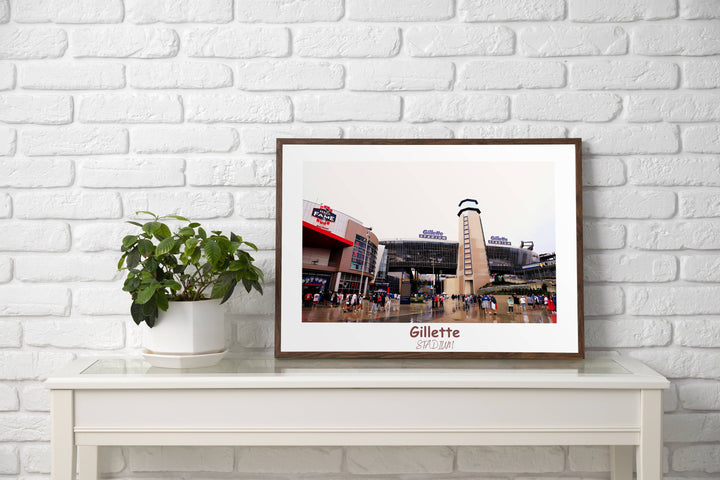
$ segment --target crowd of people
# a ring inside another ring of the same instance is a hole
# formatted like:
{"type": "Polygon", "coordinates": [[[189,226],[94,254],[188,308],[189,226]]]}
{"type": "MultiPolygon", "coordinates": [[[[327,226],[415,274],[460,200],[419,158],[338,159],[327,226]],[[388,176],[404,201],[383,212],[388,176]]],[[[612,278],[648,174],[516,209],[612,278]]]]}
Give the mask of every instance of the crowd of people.
{"type": "MultiPolygon", "coordinates": [[[[515,314],[531,310],[545,309],[552,314],[556,313],[557,307],[557,300],[555,294],[549,295],[540,294],[524,295],[518,295],[515,293],[510,293],[507,297],[507,313],[515,314]]],[[[498,301],[494,295],[485,294],[481,296],[473,295],[453,295],[452,298],[462,305],[464,309],[469,309],[479,304],[483,311],[484,315],[497,315],[498,311],[498,301]]]]}
{"type": "Polygon", "coordinates": [[[395,305],[399,304],[399,295],[395,294],[390,294],[383,291],[380,291],[366,295],[360,294],[356,292],[332,292],[318,293],[306,292],[303,297],[303,307],[308,308],[316,308],[320,307],[339,308],[345,313],[360,311],[369,304],[372,312],[380,311],[389,311],[395,305]]]}

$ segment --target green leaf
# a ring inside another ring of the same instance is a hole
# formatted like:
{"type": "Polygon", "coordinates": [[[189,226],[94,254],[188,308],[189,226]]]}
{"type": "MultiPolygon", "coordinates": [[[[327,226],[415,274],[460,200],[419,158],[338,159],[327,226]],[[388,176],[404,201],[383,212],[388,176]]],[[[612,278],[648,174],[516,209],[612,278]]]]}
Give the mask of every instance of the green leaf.
{"type": "Polygon", "coordinates": [[[153,217],[157,220],[159,217],[155,214],[153,212],[145,211],[137,211],[136,210],[135,215],[142,214],[140,213],[144,214],[149,215],[153,217]]]}
{"type": "Polygon", "coordinates": [[[250,280],[246,278],[243,278],[242,281],[243,285],[249,294],[252,289],[253,285],[253,281],[250,280]]]}
{"type": "Polygon", "coordinates": [[[154,252],[155,247],[151,241],[146,239],[141,239],[138,243],[138,249],[141,255],[146,256],[150,255],[154,252]]]}
{"type": "Polygon", "coordinates": [[[171,289],[171,290],[176,291],[181,290],[182,286],[176,281],[171,279],[162,282],[162,285],[171,289]]]}
{"type": "Polygon", "coordinates": [[[222,231],[216,230],[212,230],[214,231],[210,231],[214,234],[218,236],[222,235],[222,231]]]}
{"type": "Polygon", "coordinates": [[[186,218],[181,216],[173,215],[168,215],[166,216],[161,217],[164,218],[171,218],[176,219],[182,221],[188,222],[190,221],[186,218]]]}
{"type": "Polygon", "coordinates": [[[204,229],[200,227],[199,229],[198,227],[198,234],[204,241],[207,237],[207,234],[205,230],[204,229]]]}
{"type": "Polygon", "coordinates": [[[156,238],[160,239],[160,240],[171,237],[173,235],[172,234],[168,226],[164,224],[160,224],[160,228],[158,230],[155,234],[156,238]]]}
{"type": "Polygon", "coordinates": [[[262,296],[263,294],[263,289],[262,285],[258,282],[253,282],[253,286],[262,296]]]}
{"type": "Polygon", "coordinates": [[[153,297],[158,287],[156,284],[140,289],[139,291],[135,302],[142,305],[147,303],[153,297]]]}
{"type": "Polygon", "coordinates": [[[237,236],[236,234],[231,232],[230,236],[230,240],[233,242],[242,243],[242,237],[237,236]]]}
{"type": "Polygon", "coordinates": [[[178,232],[179,235],[190,237],[188,236],[193,236],[195,232],[193,228],[187,227],[182,227],[178,232]]]}
{"type": "Polygon", "coordinates": [[[134,245],[137,242],[138,238],[136,235],[128,235],[123,238],[122,243],[123,248],[128,249],[134,245]]]}
{"type": "Polygon", "coordinates": [[[169,304],[168,300],[164,292],[160,291],[158,291],[158,293],[155,297],[157,305],[157,306],[160,310],[167,311],[169,304]]]}
{"type": "Polygon", "coordinates": [[[219,298],[224,297],[228,289],[235,281],[232,274],[226,272],[218,277],[213,286],[211,294],[211,298],[219,298]]]}
{"type": "Polygon", "coordinates": [[[162,224],[160,222],[152,221],[153,222],[148,222],[143,225],[142,227],[144,232],[145,232],[150,235],[154,234],[160,229],[162,224]]]}
{"type": "Polygon", "coordinates": [[[118,270],[121,270],[123,267],[125,260],[127,256],[127,253],[124,253],[119,260],[117,267],[118,270]]]}
{"type": "Polygon", "coordinates": [[[135,248],[129,252],[128,253],[127,261],[127,265],[129,269],[133,269],[140,263],[141,257],[140,259],[140,254],[137,248],[135,248]]]}
{"type": "Polygon", "coordinates": [[[132,221],[129,221],[125,222],[142,228],[143,226],[144,225],[138,222],[132,221]]]}
{"type": "Polygon", "coordinates": [[[164,255],[172,251],[175,244],[174,238],[170,237],[166,238],[159,243],[156,249],[156,256],[164,255]]]}
{"type": "Polygon", "coordinates": [[[137,304],[134,301],[131,305],[130,311],[133,321],[139,326],[144,320],[143,310],[142,305],[137,304]]]}
{"type": "Polygon", "coordinates": [[[237,284],[236,280],[235,282],[234,280],[230,285],[222,299],[220,303],[221,304],[225,303],[231,296],[234,291],[235,287],[237,284]]]}
{"type": "Polygon", "coordinates": [[[222,257],[222,252],[221,248],[216,241],[209,239],[203,243],[203,247],[204,253],[211,265],[215,266],[219,263],[222,257]]]}
{"type": "Polygon", "coordinates": [[[228,269],[228,270],[233,271],[238,271],[246,268],[249,264],[249,262],[245,259],[241,259],[233,261],[229,264],[228,269]]]}
{"type": "Polygon", "coordinates": [[[200,226],[202,224],[195,222],[188,224],[188,227],[192,228],[196,228],[200,226]]]}
{"type": "Polygon", "coordinates": [[[255,251],[259,250],[258,249],[257,246],[253,243],[245,241],[244,243],[255,251]]]}

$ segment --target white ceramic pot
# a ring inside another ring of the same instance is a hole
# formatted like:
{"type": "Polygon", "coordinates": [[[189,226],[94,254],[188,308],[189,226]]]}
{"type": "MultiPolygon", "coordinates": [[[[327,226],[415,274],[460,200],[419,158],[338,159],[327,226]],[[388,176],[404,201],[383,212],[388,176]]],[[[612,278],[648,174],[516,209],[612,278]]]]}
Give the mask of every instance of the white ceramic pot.
{"type": "Polygon", "coordinates": [[[167,311],[159,310],[159,315],[153,328],[145,327],[143,343],[147,353],[173,356],[182,355],[199,355],[219,353],[225,351],[225,329],[224,312],[218,299],[212,299],[190,302],[169,302],[169,307],[167,311]]]}

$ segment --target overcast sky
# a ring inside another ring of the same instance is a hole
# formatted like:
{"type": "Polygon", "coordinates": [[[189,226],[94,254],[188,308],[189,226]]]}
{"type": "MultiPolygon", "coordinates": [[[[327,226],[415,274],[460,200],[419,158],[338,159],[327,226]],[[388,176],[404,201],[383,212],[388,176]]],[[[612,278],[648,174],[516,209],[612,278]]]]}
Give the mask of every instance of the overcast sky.
{"type": "Polygon", "coordinates": [[[303,193],[304,199],[325,204],[350,216],[371,227],[380,240],[402,239],[415,239],[425,229],[440,230],[451,240],[458,241],[458,203],[465,198],[477,199],[487,241],[493,235],[508,237],[513,246],[519,246],[522,239],[535,241],[535,251],[541,253],[555,251],[555,180],[553,163],[544,161],[505,161],[498,159],[478,159],[475,151],[472,157],[465,158],[455,150],[449,159],[444,151],[439,151],[440,155],[419,155],[417,150],[408,152],[407,158],[383,146],[368,146],[364,148],[355,145],[330,160],[319,159],[305,162],[303,173],[303,193]]]}

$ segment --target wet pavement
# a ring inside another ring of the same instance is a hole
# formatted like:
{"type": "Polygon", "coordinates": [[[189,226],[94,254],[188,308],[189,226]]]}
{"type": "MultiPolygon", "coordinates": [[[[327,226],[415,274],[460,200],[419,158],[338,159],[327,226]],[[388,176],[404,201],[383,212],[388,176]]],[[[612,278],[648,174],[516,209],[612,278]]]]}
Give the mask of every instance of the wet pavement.
{"type": "Polygon", "coordinates": [[[431,301],[423,304],[398,305],[394,302],[388,310],[379,307],[375,310],[371,304],[364,303],[363,309],[351,312],[345,312],[339,307],[320,306],[302,309],[302,322],[369,322],[422,323],[435,322],[450,323],[454,322],[473,323],[555,323],[557,314],[550,314],[545,307],[534,309],[529,308],[516,312],[507,312],[506,297],[498,296],[498,314],[486,313],[476,304],[467,309],[460,301],[446,300],[442,308],[432,308],[431,301]]]}

